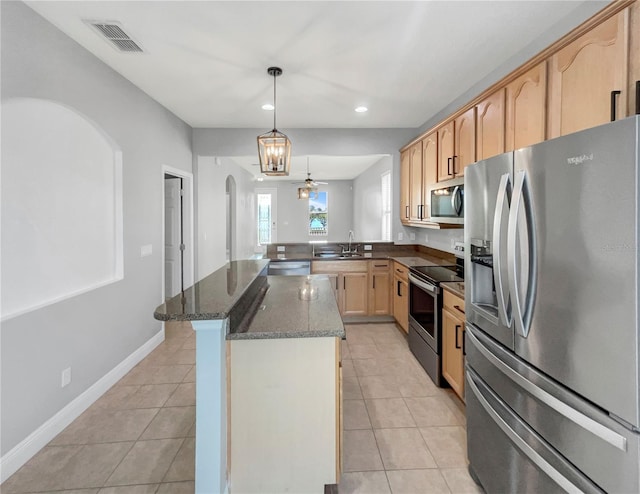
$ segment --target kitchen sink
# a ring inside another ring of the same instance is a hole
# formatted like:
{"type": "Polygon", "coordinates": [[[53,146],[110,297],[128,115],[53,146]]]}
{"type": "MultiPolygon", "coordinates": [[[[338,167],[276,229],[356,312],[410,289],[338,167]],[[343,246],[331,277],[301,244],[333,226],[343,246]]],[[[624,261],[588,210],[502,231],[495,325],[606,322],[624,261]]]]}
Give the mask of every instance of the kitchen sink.
{"type": "Polygon", "coordinates": [[[333,252],[317,252],[314,257],[326,258],[341,259],[345,259],[358,257],[362,257],[362,254],[354,252],[347,252],[343,253],[333,252]]]}

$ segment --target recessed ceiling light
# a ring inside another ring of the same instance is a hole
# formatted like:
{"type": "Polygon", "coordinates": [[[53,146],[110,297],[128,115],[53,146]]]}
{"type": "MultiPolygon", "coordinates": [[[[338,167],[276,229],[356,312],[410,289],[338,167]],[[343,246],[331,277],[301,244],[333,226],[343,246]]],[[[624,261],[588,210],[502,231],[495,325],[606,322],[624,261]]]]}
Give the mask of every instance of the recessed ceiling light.
{"type": "Polygon", "coordinates": [[[262,105],[262,109],[267,111],[271,111],[275,108],[273,104],[267,103],[262,105]]]}
{"type": "Polygon", "coordinates": [[[355,108],[355,112],[362,113],[363,113],[368,111],[368,108],[364,106],[359,106],[355,108]]]}

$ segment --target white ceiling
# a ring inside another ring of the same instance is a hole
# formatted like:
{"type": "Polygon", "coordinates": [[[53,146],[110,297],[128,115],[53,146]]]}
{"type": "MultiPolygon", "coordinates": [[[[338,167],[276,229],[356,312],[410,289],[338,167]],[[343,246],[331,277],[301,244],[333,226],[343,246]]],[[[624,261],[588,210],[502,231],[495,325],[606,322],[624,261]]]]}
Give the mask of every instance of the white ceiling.
{"type": "Polygon", "coordinates": [[[549,28],[551,24],[578,7],[579,1],[526,1],[170,1],[26,1],[29,6],[194,128],[255,128],[271,130],[273,113],[261,109],[261,105],[272,100],[273,80],[265,71],[270,65],[282,66],[284,74],[278,78],[277,127],[284,132],[289,128],[363,128],[418,127],[549,28]],[[82,20],[117,21],[144,50],[142,54],[119,53],[82,20]],[[362,114],[353,112],[357,105],[369,106],[369,112],[362,114]]]}
{"type": "MultiPolygon", "coordinates": [[[[284,73],[277,80],[277,128],[286,133],[288,128],[417,128],[535,39],[583,2],[562,0],[506,1],[240,1],[105,1],[27,1],[25,3],[193,128],[251,128],[271,130],[274,112],[261,110],[261,106],[273,100],[273,78],[267,74],[267,66],[281,66],[284,73]],[[144,49],[144,54],[121,53],[85,22],[90,20],[116,22],[144,49]],[[354,113],[355,106],[367,105],[368,113],[354,113]]],[[[353,179],[382,158],[382,154],[366,156],[311,156],[311,175],[318,180],[353,179]]],[[[281,180],[302,181],[306,176],[306,156],[293,156],[291,176],[281,180]]],[[[255,155],[229,157],[256,177],[261,176],[255,155]]]]}
{"type": "Polygon", "coordinates": [[[266,182],[277,180],[295,182],[304,181],[307,177],[307,163],[312,178],[316,180],[350,180],[356,177],[383,158],[391,159],[389,155],[342,156],[311,155],[307,156],[292,156],[290,175],[286,177],[269,177],[261,175],[257,156],[238,156],[229,158],[236,164],[247,170],[257,178],[261,178],[266,182]]]}

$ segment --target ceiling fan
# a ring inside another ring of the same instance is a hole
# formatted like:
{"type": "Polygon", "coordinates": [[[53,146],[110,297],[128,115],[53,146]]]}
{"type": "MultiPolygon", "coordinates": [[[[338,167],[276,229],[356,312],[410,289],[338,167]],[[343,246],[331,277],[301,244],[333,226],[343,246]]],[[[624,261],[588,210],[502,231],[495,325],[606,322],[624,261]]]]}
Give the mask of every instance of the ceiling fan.
{"type": "Polygon", "coordinates": [[[310,189],[316,188],[319,185],[327,185],[327,182],[316,181],[311,178],[311,175],[309,169],[309,158],[307,158],[307,178],[302,182],[292,182],[292,184],[297,185],[302,185],[307,188],[310,189]]]}

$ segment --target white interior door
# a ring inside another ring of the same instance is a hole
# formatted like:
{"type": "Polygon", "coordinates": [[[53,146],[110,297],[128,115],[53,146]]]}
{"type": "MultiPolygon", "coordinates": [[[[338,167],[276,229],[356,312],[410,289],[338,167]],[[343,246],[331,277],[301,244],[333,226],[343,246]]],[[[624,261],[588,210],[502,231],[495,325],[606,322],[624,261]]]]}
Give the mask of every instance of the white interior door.
{"type": "Polygon", "coordinates": [[[181,247],[182,218],[181,209],[181,178],[169,177],[164,180],[165,186],[165,298],[168,299],[178,294],[182,288],[182,270],[181,247]]]}
{"type": "Polygon", "coordinates": [[[277,243],[277,189],[273,188],[258,188],[255,190],[257,199],[256,202],[258,210],[256,214],[258,234],[258,244],[264,244],[277,243]]]}

